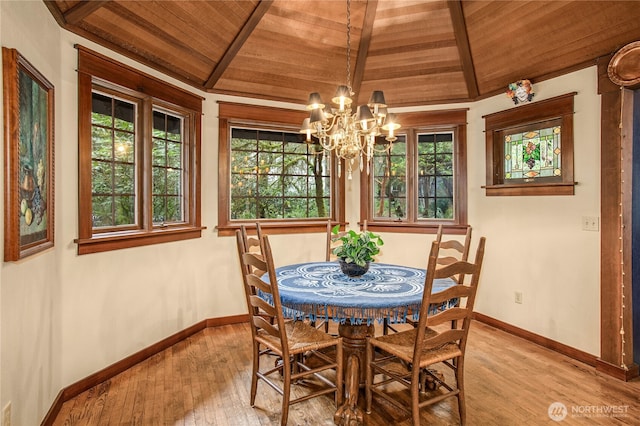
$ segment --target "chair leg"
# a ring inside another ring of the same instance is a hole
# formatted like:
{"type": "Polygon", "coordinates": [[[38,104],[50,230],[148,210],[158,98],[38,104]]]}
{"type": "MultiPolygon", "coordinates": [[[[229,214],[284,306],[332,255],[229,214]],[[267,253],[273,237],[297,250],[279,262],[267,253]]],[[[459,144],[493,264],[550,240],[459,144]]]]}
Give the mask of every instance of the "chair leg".
{"type": "Polygon", "coordinates": [[[343,403],[344,395],[344,388],[343,381],[344,375],[343,352],[343,348],[341,344],[336,347],[336,358],[337,362],[336,373],[336,407],[338,407],[343,403]]]}
{"type": "Polygon", "coordinates": [[[259,370],[260,356],[259,352],[260,352],[259,344],[255,340],[253,343],[253,357],[252,374],[251,381],[250,400],[250,404],[252,407],[255,405],[255,401],[257,389],[257,384],[258,378],[257,374],[259,370]]]}
{"type": "Polygon", "coordinates": [[[466,423],[466,411],[464,389],[464,380],[463,375],[464,357],[456,357],[456,379],[457,385],[459,392],[457,396],[460,419],[462,425],[464,426],[466,423]]]}
{"type": "Polygon", "coordinates": [[[281,426],[286,426],[288,419],[289,403],[290,399],[291,381],[291,369],[290,360],[283,360],[283,374],[284,372],[283,383],[282,408],[281,413],[281,426]]]}
{"type": "Polygon", "coordinates": [[[366,360],[365,367],[366,365],[365,383],[366,413],[371,414],[372,398],[373,374],[373,368],[371,365],[373,361],[373,348],[367,341],[366,350],[366,360]]]}
{"type": "Polygon", "coordinates": [[[421,373],[419,368],[417,368],[412,370],[411,389],[411,400],[412,422],[413,426],[420,426],[420,418],[419,397],[420,390],[419,386],[421,373]]]}

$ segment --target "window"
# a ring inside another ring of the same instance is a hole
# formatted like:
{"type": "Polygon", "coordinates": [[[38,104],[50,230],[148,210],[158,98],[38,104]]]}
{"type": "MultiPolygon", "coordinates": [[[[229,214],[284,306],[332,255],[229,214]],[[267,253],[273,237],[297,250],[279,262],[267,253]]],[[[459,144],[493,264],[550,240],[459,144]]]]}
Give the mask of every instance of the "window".
{"type": "Polygon", "coordinates": [[[252,219],[327,218],[330,210],[330,186],[329,161],[325,152],[305,143],[303,134],[289,132],[235,127],[231,129],[231,220],[252,219]]]}
{"type": "Polygon", "coordinates": [[[573,195],[575,183],[573,179],[573,99],[575,92],[558,97],[485,116],[487,168],[487,179],[486,196],[513,195],[573,195]]]}
{"type": "Polygon", "coordinates": [[[344,222],[344,197],[339,190],[339,181],[334,181],[334,165],[331,156],[316,145],[306,143],[304,135],[299,132],[300,123],[306,116],[306,112],[220,102],[219,107],[220,129],[219,148],[219,235],[229,235],[243,224],[251,224],[259,221],[271,232],[317,232],[326,230],[327,219],[344,222]]]}
{"type": "Polygon", "coordinates": [[[116,249],[199,237],[201,232],[199,190],[200,120],[202,99],[87,50],[79,47],[79,222],[78,255],[116,249]]]}
{"type": "Polygon", "coordinates": [[[369,228],[383,231],[400,232],[432,232],[442,223],[450,233],[465,228],[466,222],[466,110],[399,114],[398,120],[403,126],[398,133],[398,138],[389,150],[376,152],[373,159],[371,175],[363,172],[361,176],[362,194],[361,217],[367,220],[369,228]]]}

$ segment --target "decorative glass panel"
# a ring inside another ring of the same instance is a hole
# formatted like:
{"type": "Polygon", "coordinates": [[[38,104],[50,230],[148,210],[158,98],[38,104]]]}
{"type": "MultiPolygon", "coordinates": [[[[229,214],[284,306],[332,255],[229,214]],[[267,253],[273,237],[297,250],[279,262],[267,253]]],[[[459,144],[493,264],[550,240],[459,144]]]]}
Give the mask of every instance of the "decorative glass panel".
{"type": "Polygon", "coordinates": [[[418,167],[417,171],[418,217],[424,219],[452,219],[454,215],[454,132],[449,132],[418,134],[418,167]]]}
{"type": "Polygon", "coordinates": [[[372,161],[373,179],[373,215],[374,219],[399,219],[406,218],[407,212],[406,189],[407,191],[407,154],[406,135],[398,135],[398,139],[393,144],[391,150],[383,152],[376,152],[372,161]]]}
{"type": "Polygon", "coordinates": [[[504,137],[504,180],[517,179],[532,179],[538,177],[546,177],[561,176],[561,126],[556,126],[518,133],[509,134],[504,137]]]}
{"type": "Polygon", "coordinates": [[[136,225],[136,208],[135,143],[136,135],[135,130],[136,104],[101,93],[93,92],[92,97],[91,131],[92,139],[92,228],[124,226],[136,225]]]}
{"type": "Polygon", "coordinates": [[[232,220],[252,219],[317,218],[328,218],[330,211],[330,177],[329,160],[326,153],[314,145],[307,144],[301,134],[291,132],[242,128],[231,128],[231,193],[230,216],[232,220]]]}
{"type": "Polygon", "coordinates": [[[180,222],[184,221],[183,192],[184,177],[183,136],[183,118],[164,111],[153,110],[152,186],[153,210],[152,216],[154,224],[160,224],[180,222]]]}

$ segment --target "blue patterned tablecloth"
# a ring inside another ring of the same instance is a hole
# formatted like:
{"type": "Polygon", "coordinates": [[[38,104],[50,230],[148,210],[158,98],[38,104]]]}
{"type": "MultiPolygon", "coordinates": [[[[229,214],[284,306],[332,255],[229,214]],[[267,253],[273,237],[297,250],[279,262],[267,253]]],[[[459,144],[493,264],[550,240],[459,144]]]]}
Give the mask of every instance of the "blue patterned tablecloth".
{"type": "MultiPolygon", "coordinates": [[[[392,322],[405,322],[408,312],[417,320],[421,304],[426,271],[422,269],[372,262],[366,274],[358,278],[350,278],[341,272],[339,264],[335,262],[314,262],[284,266],[276,269],[281,302],[286,317],[300,319],[306,317],[314,320],[331,318],[344,323],[347,319],[356,324],[382,322],[385,318],[392,322]]],[[[436,293],[452,286],[454,282],[448,278],[434,281],[432,293],[436,293]]]]}

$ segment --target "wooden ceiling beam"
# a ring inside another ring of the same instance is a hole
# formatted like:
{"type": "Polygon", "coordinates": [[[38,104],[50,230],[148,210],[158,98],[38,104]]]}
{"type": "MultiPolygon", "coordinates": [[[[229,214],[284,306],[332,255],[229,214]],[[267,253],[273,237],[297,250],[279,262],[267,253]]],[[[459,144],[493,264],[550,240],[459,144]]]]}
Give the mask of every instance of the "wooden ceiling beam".
{"type": "Polygon", "coordinates": [[[354,69],[352,88],[353,92],[357,94],[356,102],[358,98],[364,74],[373,29],[377,8],[378,0],[368,0],[367,2],[361,36],[358,49],[358,53],[354,69]]]}
{"type": "Polygon", "coordinates": [[[69,25],[75,25],[94,12],[112,0],[94,0],[92,1],[82,1],[78,3],[63,14],[65,22],[69,25]]]}
{"type": "Polygon", "coordinates": [[[462,6],[462,0],[448,0],[447,2],[451,16],[455,36],[463,71],[464,76],[469,96],[473,100],[479,96],[479,91],[473,61],[471,54],[468,36],[462,6]]]}
{"type": "Polygon", "coordinates": [[[222,75],[226,70],[238,52],[242,47],[254,30],[264,15],[268,11],[274,0],[263,0],[258,2],[254,10],[233,41],[227,49],[220,60],[215,67],[204,85],[204,87],[208,90],[212,89],[222,75]]]}

